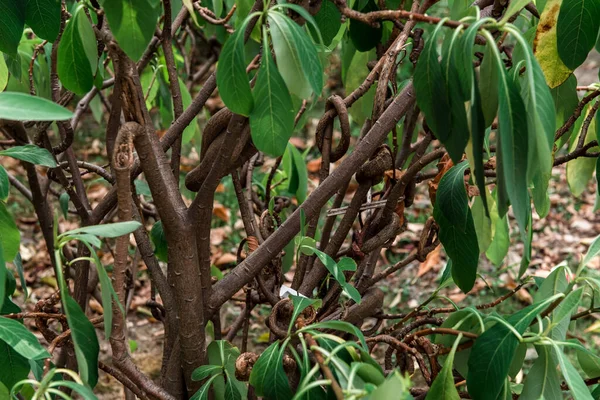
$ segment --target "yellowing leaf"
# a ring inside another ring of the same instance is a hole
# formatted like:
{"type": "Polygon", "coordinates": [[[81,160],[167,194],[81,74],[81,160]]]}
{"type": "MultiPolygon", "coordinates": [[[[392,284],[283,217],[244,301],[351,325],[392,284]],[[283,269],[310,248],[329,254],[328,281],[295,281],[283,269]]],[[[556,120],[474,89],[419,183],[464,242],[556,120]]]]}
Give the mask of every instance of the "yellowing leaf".
{"type": "Polygon", "coordinates": [[[554,88],[563,83],[571,74],[572,70],[567,67],[559,57],[557,46],[557,21],[561,4],[563,0],[549,0],[546,5],[540,19],[535,36],[533,46],[535,56],[540,64],[549,88],[554,88]]]}

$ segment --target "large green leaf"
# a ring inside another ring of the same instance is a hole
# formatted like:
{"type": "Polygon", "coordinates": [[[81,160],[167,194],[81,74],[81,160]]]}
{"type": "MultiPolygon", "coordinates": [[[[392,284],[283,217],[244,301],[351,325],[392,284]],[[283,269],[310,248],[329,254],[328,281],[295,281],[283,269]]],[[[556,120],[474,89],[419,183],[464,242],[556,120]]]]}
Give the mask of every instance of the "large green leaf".
{"type": "Polygon", "coordinates": [[[93,388],[96,384],[98,380],[98,365],[99,345],[94,326],[92,324],[81,309],[77,303],[70,295],[63,293],[62,300],[70,329],[71,329],[71,335],[74,345],[76,357],[79,368],[79,372],[83,381],[93,388]]]}
{"type": "Polygon", "coordinates": [[[578,361],[582,369],[586,374],[590,378],[595,378],[600,377],[600,357],[596,355],[584,348],[582,349],[577,349],[577,355],[578,361]]]}
{"type": "Polygon", "coordinates": [[[243,382],[238,381],[235,377],[235,362],[240,354],[239,349],[228,342],[224,340],[215,340],[209,344],[207,351],[209,363],[214,366],[219,366],[221,369],[221,375],[213,381],[213,385],[215,398],[229,400],[228,394],[235,396],[237,394],[246,399],[247,385],[243,382]]]}
{"type": "Polygon", "coordinates": [[[323,40],[325,46],[329,46],[337,35],[341,27],[341,14],[339,10],[331,0],[322,0],[320,11],[313,17],[321,33],[323,40]]]}
{"type": "MultiPolygon", "coordinates": [[[[451,122],[451,128],[450,135],[447,139],[442,141],[454,163],[459,163],[462,159],[465,148],[469,139],[469,124],[465,107],[465,100],[470,98],[470,92],[463,95],[462,91],[465,84],[461,85],[461,79],[465,72],[460,62],[459,54],[461,50],[460,43],[458,39],[458,30],[451,36],[446,36],[450,39],[448,45],[442,48],[442,73],[447,87],[448,101],[450,102],[451,122]]],[[[466,72],[470,72],[470,67],[466,72]]]]}
{"type": "Polygon", "coordinates": [[[537,400],[541,399],[550,400],[560,400],[564,398],[560,387],[560,382],[557,371],[557,361],[554,360],[551,349],[546,346],[536,346],[538,357],[526,377],[522,392],[519,398],[522,400],[537,400]]]}
{"type": "MultiPolygon", "coordinates": [[[[471,351],[469,359],[469,372],[467,378],[467,385],[469,392],[473,398],[484,400],[495,400],[502,389],[519,342],[512,330],[503,323],[498,322],[478,337],[471,351]]],[[[506,320],[519,334],[523,334],[537,315],[556,298],[552,297],[540,303],[534,304],[512,315],[506,320]]]]}
{"type": "Polygon", "coordinates": [[[268,17],[273,45],[277,61],[278,69],[290,92],[301,98],[308,98],[311,94],[311,89],[315,94],[320,95],[323,85],[323,69],[317,53],[316,48],[304,30],[288,17],[278,12],[271,12],[268,17]]]}
{"type": "Polygon", "coordinates": [[[54,42],[58,35],[60,29],[61,17],[61,0],[25,0],[26,10],[25,22],[31,27],[37,36],[50,42],[54,42]]]}
{"type": "Polygon", "coordinates": [[[238,28],[226,41],[221,52],[217,69],[217,84],[221,98],[225,104],[232,112],[246,116],[248,116],[252,110],[254,102],[247,75],[246,70],[244,46],[244,33],[247,22],[242,27],[238,28]]]}
{"type": "Polygon", "coordinates": [[[467,223],[468,209],[468,199],[465,187],[465,170],[469,167],[466,161],[454,166],[444,174],[439,183],[436,195],[436,201],[435,206],[451,224],[463,232],[467,223]]]}
{"type": "Polygon", "coordinates": [[[453,346],[445,361],[442,369],[434,381],[426,397],[426,400],[459,400],[460,397],[454,384],[453,369],[454,358],[458,344],[460,343],[461,335],[455,340],[455,341],[453,346]]]}
{"type": "MultiPolygon", "coordinates": [[[[498,164],[499,173],[498,180],[499,192],[498,207],[500,215],[504,215],[503,203],[500,194],[506,192],[513,207],[514,213],[521,231],[521,237],[525,240],[531,209],[528,191],[527,175],[528,161],[528,132],[525,106],[515,83],[507,75],[504,69],[504,65],[497,48],[493,47],[499,80],[498,81],[499,103],[498,111],[499,127],[499,147],[498,164]]],[[[488,33],[487,37],[491,42],[493,38],[488,33]]]]}
{"type": "MultiPolygon", "coordinates": [[[[540,286],[539,290],[534,294],[534,302],[539,302],[556,294],[565,292],[568,286],[565,270],[565,266],[557,266],[544,280],[540,286]]],[[[566,319],[559,321],[557,320],[556,315],[563,306],[564,301],[552,312],[551,316],[552,322],[556,324],[549,333],[549,336],[554,340],[565,340],[570,320],[566,319]]]]}
{"type": "Polygon", "coordinates": [[[272,59],[269,49],[266,31],[265,30],[263,44],[264,52],[253,93],[255,105],[250,114],[249,118],[253,142],[258,149],[272,156],[280,156],[285,152],[288,141],[293,132],[295,115],[291,97],[285,83],[272,59]]]}
{"type": "Polygon", "coordinates": [[[454,281],[461,290],[465,293],[469,292],[475,283],[479,258],[479,247],[471,210],[467,208],[468,211],[466,225],[462,230],[449,222],[436,206],[434,209],[434,217],[440,228],[439,237],[440,241],[443,245],[446,252],[452,261],[452,276],[454,281]]]}
{"type": "Polygon", "coordinates": [[[423,112],[426,118],[428,125],[435,134],[437,138],[444,142],[450,137],[451,121],[450,106],[446,87],[441,83],[445,81],[442,74],[442,68],[438,60],[437,43],[437,36],[441,30],[442,24],[438,25],[425,44],[414,71],[413,82],[418,106],[423,112]]]}
{"type": "Polygon", "coordinates": [[[562,60],[566,66],[573,70],[582,64],[586,59],[588,54],[595,44],[600,26],[600,3],[596,0],[563,0],[561,5],[557,23],[557,42],[558,52],[562,60]]]}
{"type": "Polygon", "coordinates": [[[468,205],[468,200],[465,188],[464,177],[464,172],[468,165],[466,161],[453,167],[444,175],[440,181],[436,195],[436,203],[434,209],[434,217],[440,228],[439,238],[452,262],[452,276],[455,282],[465,293],[471,290],[475,281],[479,256],[479,250],[476,232],[471,211],[468,205]]]}
{"type": "Polygon", "coordinates": [[[119,44],[126,54],[135,61],[139,60],[153,36],[156,28],[157,22],[161,12],[160,2],[149,0],[100,0],[100,3],[105,12],[112,31],[119,44]]]}
{"type": "Polygon", "coordinates": [[[4,92],[0,94],[0,118],[11,120],[30,121],[28,120],[43,121],[67,120],[73,117],[72,112],[51,101],[38,97],[32,96],[28,94],[13,92],[4,92]]]}
{"type": "MultiPolygon", "coordinates": [[[[360,21],[351,18],[349,26],[349,36],[352,42],[358,51],[365,52],[374,48],[381,40],[383,32],[382,26],[374,27],[360,21]]],[[[379,10],[379,8],[374,0],[369,0],[363,8],[359,12],[366,13],[379,10]]]]}
{"type": "Polygon", "coordinates": [[[253,368],[250,377],[249,382],[254,388],[257,396],[263,396],[268,399],[281,400],[292,398],[292,394],[287,377],[283,369],[282,359],[284,347],[280,349],[280,342],[273,342],[260,356],[253,368]]]}
{"type": "Polygon", "coordinates": [[[9,390],[16,383],[22,379],[26,379],[30,371],[29,361],[24,357],[11,348],[12,347],[0,339],[0,360],[2,360],[2,368],[0,368],[0,383],[5,385],[9,390]]]}
{"type": "Polygon", "coordinates": [[[484,117],[486,127],[491,126],[498,113],[498,76],[500,72],[494,59],[494,51],[491,45],[487,45],[484,50],[484,58],[480,65],[479,84],[480,93],[485,94],[485,101],[481,105],[484,117]]]}
{"type": "Polygon", "coordinates": [[[22,0],[2,0],[0,4],[0,51],[10,54],[16,54],[17,50],[23,31],[25,20],[25,2],[22,0]]]}
{"type": "Polygon", "coordinates": [[[97,46],[94,32],[90,22],[85,13],[85,7],[82,3],[76,9],[72,17],[66,26],[61,39],[58,50],[57,72],[63,85],[68,89],[76,93],[81,95],[87,92],[93,87],[94,79],[98,63],[97,46]]]}
{"type": "Polygon", "coordinates": [[[33,334],[21,323],[15,320],[2,317],[0,317],[0,340],[6,343],[15,351],[23,357],[29,360],[40,360],[50,357],[50,355],[33,334]]]}
{"type": "Polygon", "coordinates": [[[570,390],[574,400],[593,400],[589,390],[580,374],[571,363],[568,358],[557,344],[553,343],[553,347],[557,356],[562,374],[570,390]]]}
{"type": "Polygon", "coordinates": [[[55,160],[51,153],[47,150],[31,144],[21,146],[16,146],[0,151],[0,156],[7,156],[31,163],[32,164],[40,165],[52,168],[55,168],[57,165],[55,160]]]}
{"type": "Polygon", "coordinates": [[[535,183],[532,193],[535,206],[540,217],[545,217],[549,211],[550,203],[548,197],[548,183],[552,173],[553,161],[552,153],[554,140],[556,115],[553,100],[542,71],[529,46],[516,29],[512,27],[507,28],[518,40],[525,59],[526,69],[521,92],[525,105],[527,121],[528,146],[527,179],[535,183]]]}

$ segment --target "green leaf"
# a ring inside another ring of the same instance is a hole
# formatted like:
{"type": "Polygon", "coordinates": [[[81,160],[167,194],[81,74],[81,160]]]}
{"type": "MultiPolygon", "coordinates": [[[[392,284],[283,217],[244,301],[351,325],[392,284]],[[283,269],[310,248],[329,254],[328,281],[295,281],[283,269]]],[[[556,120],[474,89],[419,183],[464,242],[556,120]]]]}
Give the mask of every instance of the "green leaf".
{"type": "Polygon", "coordinates": [[[586,266],[590,261],[600,253],[600,236],[597,236],[590,245],[585,255],[582,260],[581,264],[582,266],[586,266]]]}
{"type": "Polygon", "coordinates": [[[410,378],[407,376],[403,376],[396,370],[386,378],[386,381],[371,393],[370,399],[397,399],[406,400],[412,398],[409,391],[411,384],[410,378]]]}
{"type": "MultiPolygon", "coordinates": [[[[0,383],[8,388],[12,388],[17,382],[23,379],[26,379],[30,371],[29,360],[18,353],[9,345],[0,339],[0,360],[2,360],[2,368],[0,368],[0,383]]],[[[10,397],[1,397],[7,399],[10,397]]],[[[0,398],[2,393],[0,392],[0,398]]]]}
{"type": "Polygon", "coordinates": [[[313,17],[316,23],[322,36],[323,40],[325,46],[330,46],[335,37],[336,37],[342,26],[341,21],[341,14],[339,10],[331,0],[322,0],[320,11],[313,17]]]}
{"type": "MultiPolygon", "coordinates": [[[[349,26],[349,36],[352,42],[358,51],[365,52],[374,48],[381,40],[383,32],[383,29],[381,25],[377,28],[351,18],[349,26]]],[[[366,13],[380,10],[374,0],[369,0],[363,8],[359,12],[366,13]]]]}
{"type": "MultiPolygon", "coordinates": [[[[513,206],[514,213],[521,231],[521,236],[525,241],[528,222],[531,211],[526,173],[528,165],[528,134],[525,105],[514,82],[509,78],[504,70],[503,62],[497,49],[493,47],[495,56],[496,66],[499,71],[499,78],[498,82],[499,90],[499,132],[498,177],[499,193],[507,192],[509,199],[513,206]]],[[[503,200],[498,200],[500,215],[503,215],[503,200]]],[[[488,34],[488,40],[494,39],[488,34]]]]}
{"type": "Polygon", "coordinates": [[[482,103],[476,76],[475,71],[473,71],[473,79],[475,83],[471,89],[470,127],[471,139],[471,143],[473,151],[473,173],[481,198],[483,207],[486,215],[489,215],[489,211],[487,189],[485,183],[483,160],[485,141],[485,135],[486,127],[485,120],[482,109],[482,103]]]}
{"type": "Polygon", "coordinates": [[[3,55],[1,53],[0,55],[0,92],[4,90],[5,89],[8,82],[9,76],[8,66],[7,65],[3,55]]]}
{"type": "Polygon", "coordinates": [[[289,139],[293,133],[295,116],[291,97],[284,82],[273,61],[269,50],[267,35],[265,30],[263,44],[264,51],[253,94],[255,105],[250,114],[250,125],[253,142],[259,150],[276,157],[284,154],[289,139]]]}
{"type": "Polygon", "coordinates": [[[2,16],[0,19],[0,51],[6,53],[13,55],[17,53],[17,49],[22,35],[25,21],[25,2],[22,0],[4,0],[0,2],[0,15],[2,16]]]}
{"type": "MultiPolygon", "coordinates": [[[[563,84],[551,90],[555,106],[556,118],[556,126],[561,127],[570,117],[578,106],[579,100],[577,93],[577,78],[572,74],[563,84]]],[[[568,142],[571,134],[574,129],[573,126],[557,141],[557,150],[561,149],[566,142],[568,142]]]]}
{"type": "Polygon", "coordinates": [[[453,369],[454,358],[457,347],[463,335],[459,335],[445,361],[442,369],[433,383],[427,395],[426,400],[436,400],[440,399],[447,400],[459,400],[460,397],[454,384],[453,369]]]}
{"type": "Polygon", "coordinates": [[[303,311],[310,306],[313,306],[316,310],[320,307],[322,303],[322,299],[310,299],[305,297],[299,296],[290,295],[293,305],[293,313],[291,319],[290,318],[291,323],[288,333],[291,329],[296,320],[303,311]]]}
{"type": "Polygon", "coordinates": [[[71,337],[73,342],[80,375],[83,381],[93,388],[96,384],[98,380],[98,363],[99,345],[94,326],[90,322],[75,300],[71,296],[66,293],[62,293],[62,300],[69,326],[71,329],[71,337]]]}
{"type": "Polygon", "coordinates": [[[29,360],[38,360],[50,357],[50,355],[41,345],[35,336],[21,323],[15,320],[2,317],[0,317],[0,339],[6,343],[15,351],[23,357],[29,360]]]}
{"type": "Polygon", "coordinates": [[[295,146],[288,142],[286,150],[283,156],[282,164],[289,167],[286,170],[289,180],[288,191],[293,194],[295,194],[299,204],[303,203],[306,198],[308,189],[308,175],[305,161],[301,153],[297,150],[295,146]]]}
{"type": "Polygon", "coordinates": [[[16,146],[0,151],[0,156],[7,156],[31,163],[33,164],[45,166],[51,168],[56,168],[57,164],[52,154],[47,150],[31,144],[21,146],[16,146]]]}
{"type": "Polygon", "coordinates": [[[68,120],[73,117],[72,112],[48,100],[22,93],[10,92],[4,92],[0,94],[0,118],[12,120],[28,121],[32,120],[37,121],[49,121],[68,120]]]}
{"type": "MultiPolygon", "coordinates": [[[[330,256],[323,252],[315,248],[313,250],[316,255],[336,281],[338,282],[343,289],[349,296],[353,300],[358,304],[361,300],[361,296],[354,286],[353,286],[347,282],[343,271],[350,269],[342,269],[330,256]]],[[[351,270],[356,270],[356,265],[354,262],[354,268],[351,270]]]]}
{"type": "Polygon", "coordinates": [[[72,17],[66,26],[61,38],[58,50],[57,70],[61,83],[68,89],[81,96],[93,88],[94,78],[98,64],[97,45],[94,32],[90,22],[85,13],[85,7],[82,3],[76,9],[72,17]]]}
{"type": "Polygon", "coordinates": [[[553,160],[552,156],[554,141],[556,115],[552,97],[541,69],[528,45],[516,29],[511,26],[507,28],[518,40],[525,59],[526,69],[522,91],[522,97],[525,103],[527,122],[528,144],[527,179],[535,183],[532,193],[536,210],[541,217],[545,217],[549,210],[550,204],[547,192],[549,180],[552,174],[553,160]]]}
{"type": "Polygon", "coordinates": [[[512,16],[520,12],[530,1],[531,0],[512,0],[510,3],[503,16],[499,23],[502,24],[506,23],[512,16]]]}
{"type": "MultiPolygon", "coordinates": [[[[349,66],[345,75],[344,86],[347,92],[353,91],[361,85],[370,72],[367,66],[368,61],[375,57],[375,51],[373,50],[370,52],[354,52],[350,60],[349,66]]],[[[348,109],[353,121],[362,126],[368,118],[371,118],[374,97],[376,90],[376,86],[374,85],[348,109]]],[[[343,46],[347,48],[352,46],[343,46]]]]}
{"type": "Polygon", "coordinates": [[[235,377],[235,363],[240,353],[239,349],[228,342],[224,340],[217,340],[210,343],[207,349],[209,364],[221,366],[225,372],[225,375],[221,374],[213,383],[215,398],[220,399],[226,398],[227,384],[232,384],[236,386],[239,393],[241,393],[243,398],[246,398],[247,386],[245,382],[238,381],[235,377]]]}
{"type": "Polygon", "coordinates": [[[580,288],[569,293],[566,297],[560,304],[553,316],[553,323],[560,323],[563,319],[568,318],[570,319],[572,313],[577,309],[581,302],[583,295],[584,288],[580,286],[580,288]]]}
{"type": "Polygon", "coordinates": [[[471,210],[479,248],[480,254],[486,252],[490,245],[492,240],[492,226],[491,219],[486,215],[482,199],[485,199],[486,195],[488,195],[486,188],[484,192],[474,198],[471,210]]]}
{"type": "Polygon", "coordinates": [[[466,161],[454,166],[444,174],[439,183],[436,198],[436,202],[435,206],[453,226],[463,231],[466,227],[469,208],[467,195],[465,187],[465,170],[469,167],[466,161]]]}
{"type": "Polygon", "coordinates": [[[369,363],[365,362],[351,362],[351,368],[356,370],[357,376],[361,378],[364,382],[373,384],[378,386],[384,383],[385,377],[381,368],[379,365],[375,366],[369,363]]]}
{"type": "Polygon", "coordinates": [[[485,45],[483,61],[480,66],[479,81],[479,87],[480,93],[484,93],[486,101],[482,101],[481,105],[484,117],[486,127],[491,126],[497,115],[498,109],[498,76],[500,72],[494,59],[494,51],[492,45],[485,45]]]}
{"type": "Polygon", "coordinates": [[[563,395],[560,386],[560,382],[557,371],[557,363],[554,359],[550,348],[546,346],[536,346],[538,357],[526,377],[520,399],[525,400],[537,400],[541,399],[550,400],[563,400],[563,395]]]}
{"type": "MultiPolygon", "coordinates": [[[[183,143],[189,143],[191,140],[199,131],[197,120],[196,116],[188,125],[184,130],[183,135],[183,143]]],[[[179,77],[178,81],[179,87],[181,93],[183,109],[187,109],[192,103],[192,98],[186,86],[183,81],[179,77]]]]}
{"type": "Polygon", "coordinates": [[[61,209],[62,212],[65,219],[68,217],[68,210],[70,198],[67,192],[62,192],[59,198],[59,202],[61,209]]]}
{"type": "Polygon", "coordinates": [[[557,21],[561,4],[563,0],[548,0],[544,9],[540,17],[535,36],[533,50],[543,72],[547,83],[550,88],[555,88],[563,83],[572,74],[572,70],[565,65],[558,54],[557,41],[557,21]]]}
{"type": "Polygon", "coordinates": [[[221,98],[225,104],[232,112],[246,116],[250,115],[254,102],[246,70],[244,46],[244,33],[248,20],[227,39],[221,51],[217,68],[217,84],[221,98]]]}
{"type": "Polygon", "coordinates": [[[364,349],[367,349],[367,347],[364,336],[361,330],[355,326],[349,323],[342,321],[330,321],[326,321],[314,323],[307,327],[302,329],[301,332],[308,329],[312,330],[321,329],[331,329],[349,333],[357,337],[364,349]]]}
{"type": "Polygon", "coordinates": [[[61,238],[72,234],[81,233],[85,233],[100,237],[110,238],[114,238],[131,233],[142,226],[138,221],[128,221],[126,222],[121,222],[90,226],[73,229],[60,235],[61,238]]]}
{"type": "Polygon", "coordinates": [[[29,296],[27,287],[27,283],[25,279],[24,272],[24,270],[20,253],[17,253],[12,262],[16,269],[19,276],[20,281],[22,290],[24,291],[25,297],[26,298],[29,296]]]}
{"type": "Polygon", "coordinates": [[[257,396],[263,396],[269,399],[283,399],[292,398],[292,393],[287,378],[283,369],[282,360],[284,347],[280,349],[280,342],[273,342],[260,356],[253,368],[250,377],[249,382],[254,388],[257,396]]]}
{"type": "Polygon", "coordinates": [[[201,381],[205,379],[210,376],[220,373],[222,373],[223,367],[219,365],[202,365],[193,371],[192,376],[191,374],[191,379],[195,381],[201,381]]]}
{"type": "MultiPolygon", "coordinates": [[[[567,181],[572,194],[576,197],[580,197],[587,188],[589,182],[592,178],[596,165],[596,161],[594,158],[586,157],[579,157],[567,162],[567,181]]],[[[585,138],[584,145],[596,139],[593,134],[596,128],[597,119],[593,118],[588,128],[588,132],[585,138]]],[[[570,148],[570,151],[574,151],[577,146],[580,137],[583,133],[583,123],[578,135],[573,138],[570,148]]],[[[593,152],[598,151],[598,147],[596,146],[587,151],[593,152]]],[[[591,109],[590,107],[585,114],[585,118],[587,118],[591,109]]]]}
{"type": "Polygon", "coordinates": [[[119,45],[132,60],[138,61],[141,57],[154,34],[159,16],[161,12],[160,3],[149,0],[99,0],[100,4],[104,10],[112,31],[119,45]]]}
{"type": "Polygon", "coordinates": [[[442,72],[442,68],[438,60],[437,45],[437,36],[441,30],[442,25],[438,24],[431,36],[425,44],[418,61],[414,72],[413,81],[418,106],[423,112],[426,118],[428,125],[435,134],[442,142],[446,142],[450,136],[451,116],[449,112],[450,108],[446,87],[440,83],[444,82],[442,72]]]}
{"type": "Polygon", "coordinates": [[[212,376],[190,399],[191,400],[206,400],[209,398],[210,388],[213,383],[221,374],[217,374],[212,376]]]}
{"type": "Polygon", "coordinates": [[[8,210],[3,202],[0,202],[0,245],[2,248],[3,256],[5,260],[13,260],[19,252],[20,242],[20,232],[8,210]]]}
{"type": "Polygon", "coordinates": [[[438,188],[434,210],[434,217],[440,228],[439,238],[452,262],[452,276],[455,282],[465,293],[471,290],[475,282],[479,257],[479,248],[472,213],[468,206],[468,201],[464,181],[464,172],[468,165],[466,161],[451,168],[441,179],[438,188]]]}
{"type": "Polygon", "coordinates": [[[50,42],[54,42],[58,35],[60,29],[61,17],[61,4],[60,0],[25,0],[26,14],[25,21],[33,30],[37,36],[50,42]]]}
{"type": "Polygon", "coordinates": [[[577,355],[578,361],[582,369],[586,374],[590,378],[596,378],[600,376],[600,357],[592,353],[586,349],[581,349],[577,348],[577,355]]]}
{"type": "Polygon", "coordinates": [[[7,171],[5,170],[3,166],[0,165],[0,200],[4,202],[8,199],[10,188],[10,184],[7,171]]]}
{"type": "Polygon", "coordinates": [[[228,370],[225,370],[226,381],[225,384],[225,400],[242,400],[242,395],[239,390],[236,382],[239,382],[235,378],[235,376],[231,374],[228,370]]]}
{"type": "MultiPolygon", "coordinates": [[[[462,90],[465,84],[461,84],[462,75],[466,75],[460,64],[459,47],[458,30],[453,35],[447,37],[451,38],[448,46],[442,47],[442,70],[445,83],[447,86],[448,99],[450,103],[451,121],[451,128],[449,137],[442,141],[453,161],[456,164],[460,163],[466,146],[469,139],[469,123],[468,123],[464,100],[470,98],[470,92],[463,94],[462,90]]],[[[467,75],[472,67],[468,65],[467,75]]]]}
{"type": "Polygon", "coordinates": [[[278,12],[273,12],[268,14],[271,36],[276,57],[278,69],[290,92],[304,99],[309,97],[312,91],[319,97],[323,87],[323,68],[314,45],[304,30],[288,17],[278,12]]]}
{"type": "Polygon", "coordinates": [[[574,399],[577,400],[593,400],[593,399],[583,379],[575,368],[571,363],[568,358],[562,351],[560,347],[554,342],[553,346],[558,359],[561,371],[574,399]]]}
{"type": "Polygon", "coordinates": [[[595,45],[600,27],[600,3],[595,0],[563,0],[557,22],[557,42],[558,52],[562,60],[566,66],[573,70],[582,64],[590,51],[595,45]]]}
{"type": "MultiPolygon", "coordinates": [[[[469,372],[467,378],[467,385],[469,393],[475,398],[485,400],[495,400],[502,389],[519,342],[512,330],[503,323],[496,323],[477,338],[471,352],[468,364],[469,372]]],[[[537,315],[551,303],[557,297],[552,297],[540,303],[534,304],[512,315],[506,320],[519,334],[523,334],[537,315]]]]}
{"type": "Polygon", "coordinates": [[[153,226],[151,230],[150,235],[151,240],[154,245],[154,253],[159,260],[164,262],[168,262],[168,245],[162,224],[162,221],[158,220],[153,226]]]}

